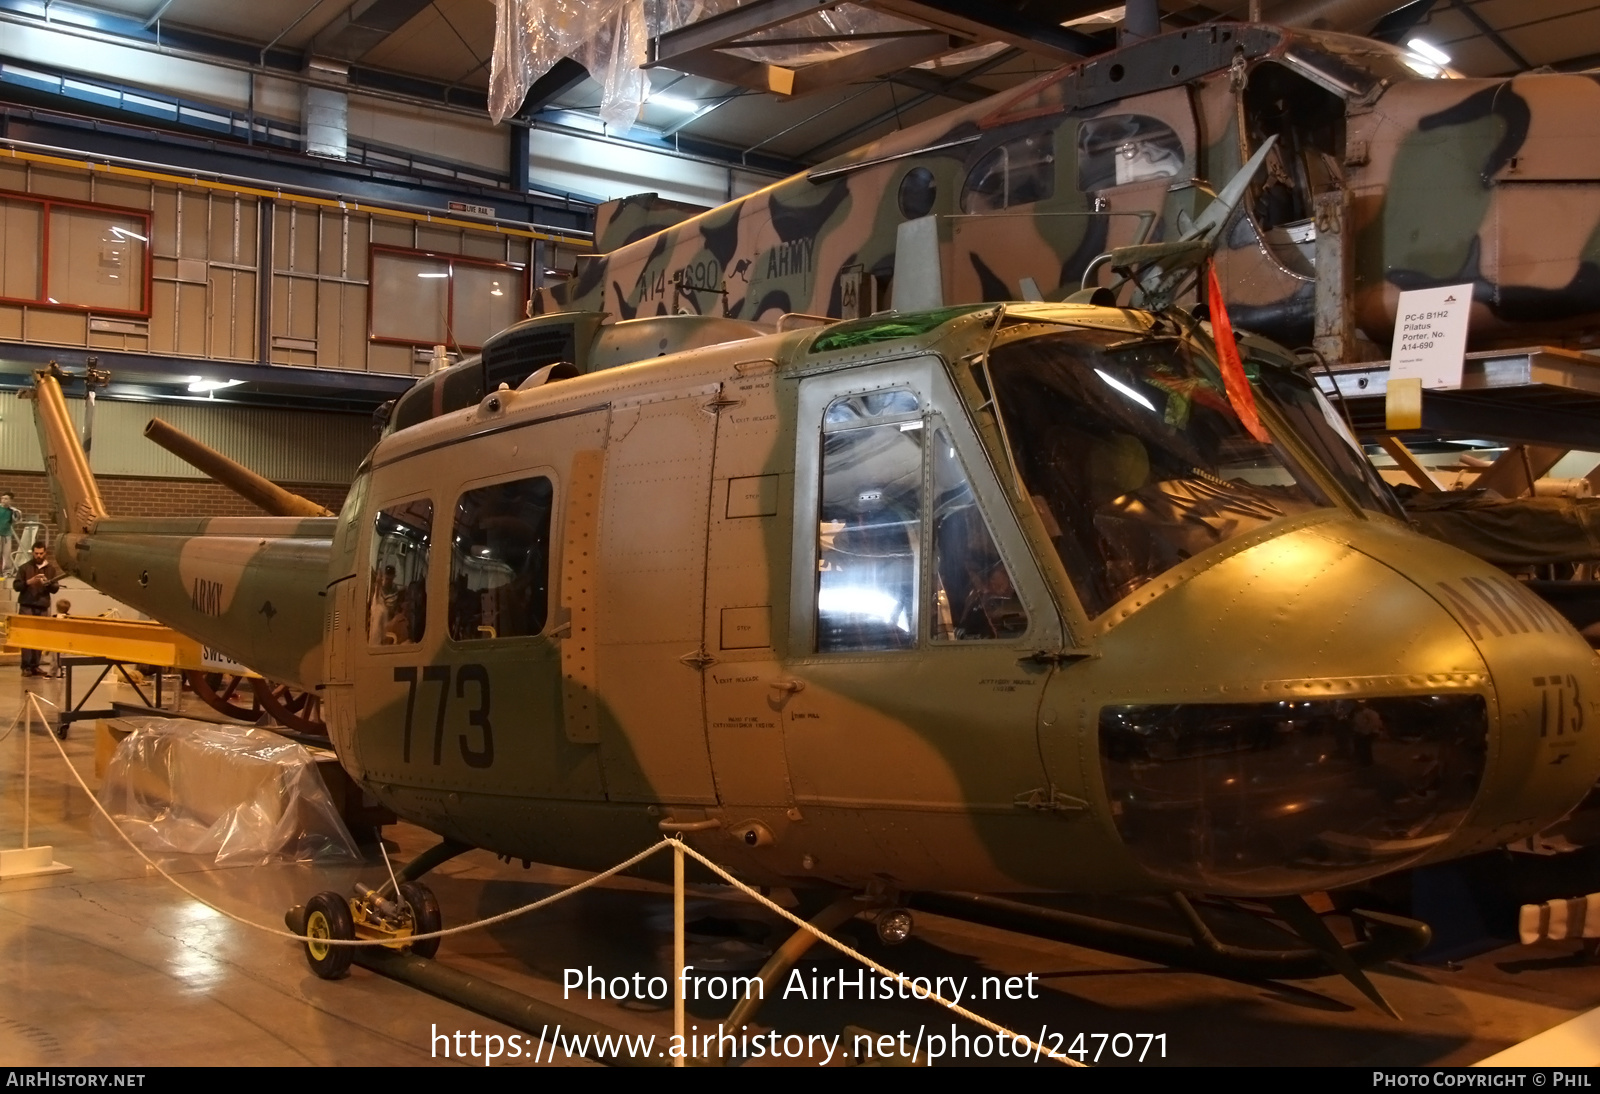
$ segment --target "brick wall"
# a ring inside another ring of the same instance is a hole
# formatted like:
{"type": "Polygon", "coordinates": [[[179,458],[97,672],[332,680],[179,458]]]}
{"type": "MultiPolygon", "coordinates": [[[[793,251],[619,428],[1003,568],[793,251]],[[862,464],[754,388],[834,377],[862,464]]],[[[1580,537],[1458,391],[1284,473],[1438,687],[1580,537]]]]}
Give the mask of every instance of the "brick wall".
{"type": "MultiPolygon", "coordinates": [[[[184,479],[150,479],[96,476],[108,513],[120,517],[214,516],[261,516],[264,512],[223,486],[208,480],[184,479]]],[[[56,530],[50,516],[52,505],[44,475],[39,473],[0,471],[0,491],[8,491],[14,495],[13,505],[29,517],[43,517],[53,539],[56,530]]],[[[282,483],[283,487],[338,512],[348,490],[348,486],[282,483]]]]}

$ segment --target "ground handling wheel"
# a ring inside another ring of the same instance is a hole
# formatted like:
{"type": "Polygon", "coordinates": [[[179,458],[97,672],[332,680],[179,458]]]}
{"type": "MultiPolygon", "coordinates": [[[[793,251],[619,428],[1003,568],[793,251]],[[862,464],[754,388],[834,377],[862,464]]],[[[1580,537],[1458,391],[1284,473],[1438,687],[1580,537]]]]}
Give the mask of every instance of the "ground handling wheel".
{"type": "Polygon", "coordinates": [[[341,978],[347,973],[354,956],[353,947],[329,944],[328,940],[353,940],[355,936],[354,923],[347,900],[337,893],[329,891],[317,894],[307,904],[305,910],[305,951],[310,968],[319,978],[331,980],[341,978]]]}
{"type": "MultiPolygon", "coordinates": [[[[429,934],[442,930],[442,916],[437,899],[429,887],[418,882],[407,882],[399,886],[399,899],[412,910],[413,934],[429,934]]],[[[410,952],[416,956],[432,959],[439,949],[441,938],[432,938],[411,944],[410,952]]]]}

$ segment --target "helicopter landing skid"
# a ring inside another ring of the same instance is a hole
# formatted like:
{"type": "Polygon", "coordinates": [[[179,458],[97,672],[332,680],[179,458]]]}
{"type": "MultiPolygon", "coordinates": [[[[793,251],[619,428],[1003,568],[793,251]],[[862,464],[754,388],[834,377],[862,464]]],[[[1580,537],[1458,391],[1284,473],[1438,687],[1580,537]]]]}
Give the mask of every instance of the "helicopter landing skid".
{"type": "Polygon", "coordinates": [[[1273,910],[1310,946],[1287,949],[1268,949],[1235,945],[1219,941],[1186,898],[1174,893],[1171,901],[1189,927],[1189,936],[993,896],[964,893],[905,893],[904,903],[913,909],[1161,964],[1244,981],[1312,979],[1334,974],[1342,975],[1392,1016],[1399,1017],[1364,976],[1364,969],[1419,951],[1431,941],[1431,928],[1419,921],[1375,911],[1358,910],[1351,913],[1364,935],[1359,941],[1341,945],[1301,899],[1272,901],[1273,910]]]}

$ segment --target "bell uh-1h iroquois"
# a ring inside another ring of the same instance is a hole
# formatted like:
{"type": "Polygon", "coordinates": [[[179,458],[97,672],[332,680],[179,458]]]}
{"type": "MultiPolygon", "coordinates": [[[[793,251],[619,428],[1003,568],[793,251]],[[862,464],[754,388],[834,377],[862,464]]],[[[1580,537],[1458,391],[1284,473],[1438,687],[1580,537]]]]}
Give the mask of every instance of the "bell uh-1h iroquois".
{"type": "MultiPolygon", "coordinates": [[[[1244,338],[1264,443],[1225,386],[1211,332],[1188,313],[1040,302],[903,312],[760,336],[734,320],[682,315],[607,326],[587,373],[559,364],[497,387],[485,361],[463,361],[420,385],[363,464],[339,517],[124,520],[106,514],[52,377],[39,375],[35,407],[62,522],[58,559],[91,584],[269,675],[319,692],[340,763],[386,806],[447,838],[427,864],[467,847],[576,868],[604,869],[673,832],[754,883],[839,892],[1013,924],[1027,905],[992,893],[1207,894],[1268,901],[1311,945],[1281,962],[1225,951],[1196,922],[1195,957],[1236,975],[1315,975],[1391,956],[1406,921],[1369,915],[1370,938],[1343,950],[1297,895],[1498,846],[1554,823],[1586,794],[1600,770],[1597,657],[1556,612],[1489,565],[1412,531],[1333,411],[1284,349],[1244,338]],[[695,347],[652,358],[659,338],[695,347]]],[[[399,936],[437,924],[436,906],[409,888],[408,906],[322,894],[306,908],[312,936],[399,936]]],[[[340,973],[350,950],[313,943],[313,967],[340,973]]]]}
{"type": "Polygon", "coordinates": [[[1401,290],[1468,283],[1475,286],[1470,348],[1580,338],[1600,330],[1600,146],[1595,138],[1600,89],[1590,75],[1535,73],[1492,79],[1425,78],[1421,59],[1386,45],[1341,34],[1219,22],[1138,42],[884,138],[755,193],[652,234],[648,218],[621,217],[572,279],[541,290],[534,312],[582,309],[627,318],[683,311],[769,321],[785,311],[852,318],[886,306],[900,223],[937,215],[946,301],[1058,300],[1077,290],[1096,257],[1125,244],[1169,238],[1209,200],[1208,183],[1228,179],[1269,135],[1279,144],[1221,241],[1216,268],[1236,323],[1295,347],[1331,335],[1326,356],[1382,358],[1387,347],[1401,290]],[[1334,315],[1314,331],[1319,276],[1334,315]]]}

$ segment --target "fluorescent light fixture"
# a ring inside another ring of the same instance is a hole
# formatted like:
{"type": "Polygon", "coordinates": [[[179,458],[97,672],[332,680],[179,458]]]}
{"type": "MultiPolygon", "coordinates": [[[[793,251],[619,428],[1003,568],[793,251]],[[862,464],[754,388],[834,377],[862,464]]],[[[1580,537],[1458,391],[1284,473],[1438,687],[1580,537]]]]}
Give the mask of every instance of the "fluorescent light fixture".
{"type": "Polygon", "coordinates": [[[1413,38],[1406,43],[1409,49],[1439,66],[1447,65],[1451,60],[1450,55],[1428,42],[1419,38],[1413,38]]]}
{"type": "Polygon", "coordinates": [[[1154,412],[1155,408],[1150,401],[1134,389],[1116,379],[1097,367],[1095,371],[1103,381],[1127,397],[1154,412]]]}
{"type": "Polygon", "coordinates": [[[448,272],[419,272],[416,276],[420,278],[446,278],[449,276],[448,272]]]}
{"type": "Polygon", "coordinates": [[[1443,69],[1417,55],[1407,53],[1401,55],[1402,62],[1413,71],[1426,78],[1437,78],[1443,75],[1443,69]]]}
{"type": "Polygon", "coordinates": [[[110,226],[110,231],[120,237],[136,239],[142,242],[148,242],[148,237],[114,226],[110,226]]]}
{"type": "Polygon", "coordinates": [[[702,108],[702,104],[696,101],[674,96],[662,94],[652,94],[646,100],[646,105],[653,105],[687,114],[698,113],[702,108]]]}
{"type": "Polygon", "coordinates": [[[244,382],[236,379],[222,380],[209,380],[198,377],[191,377],[186,389],[191,393],[208,393],[242,384],[244,382]]]}

